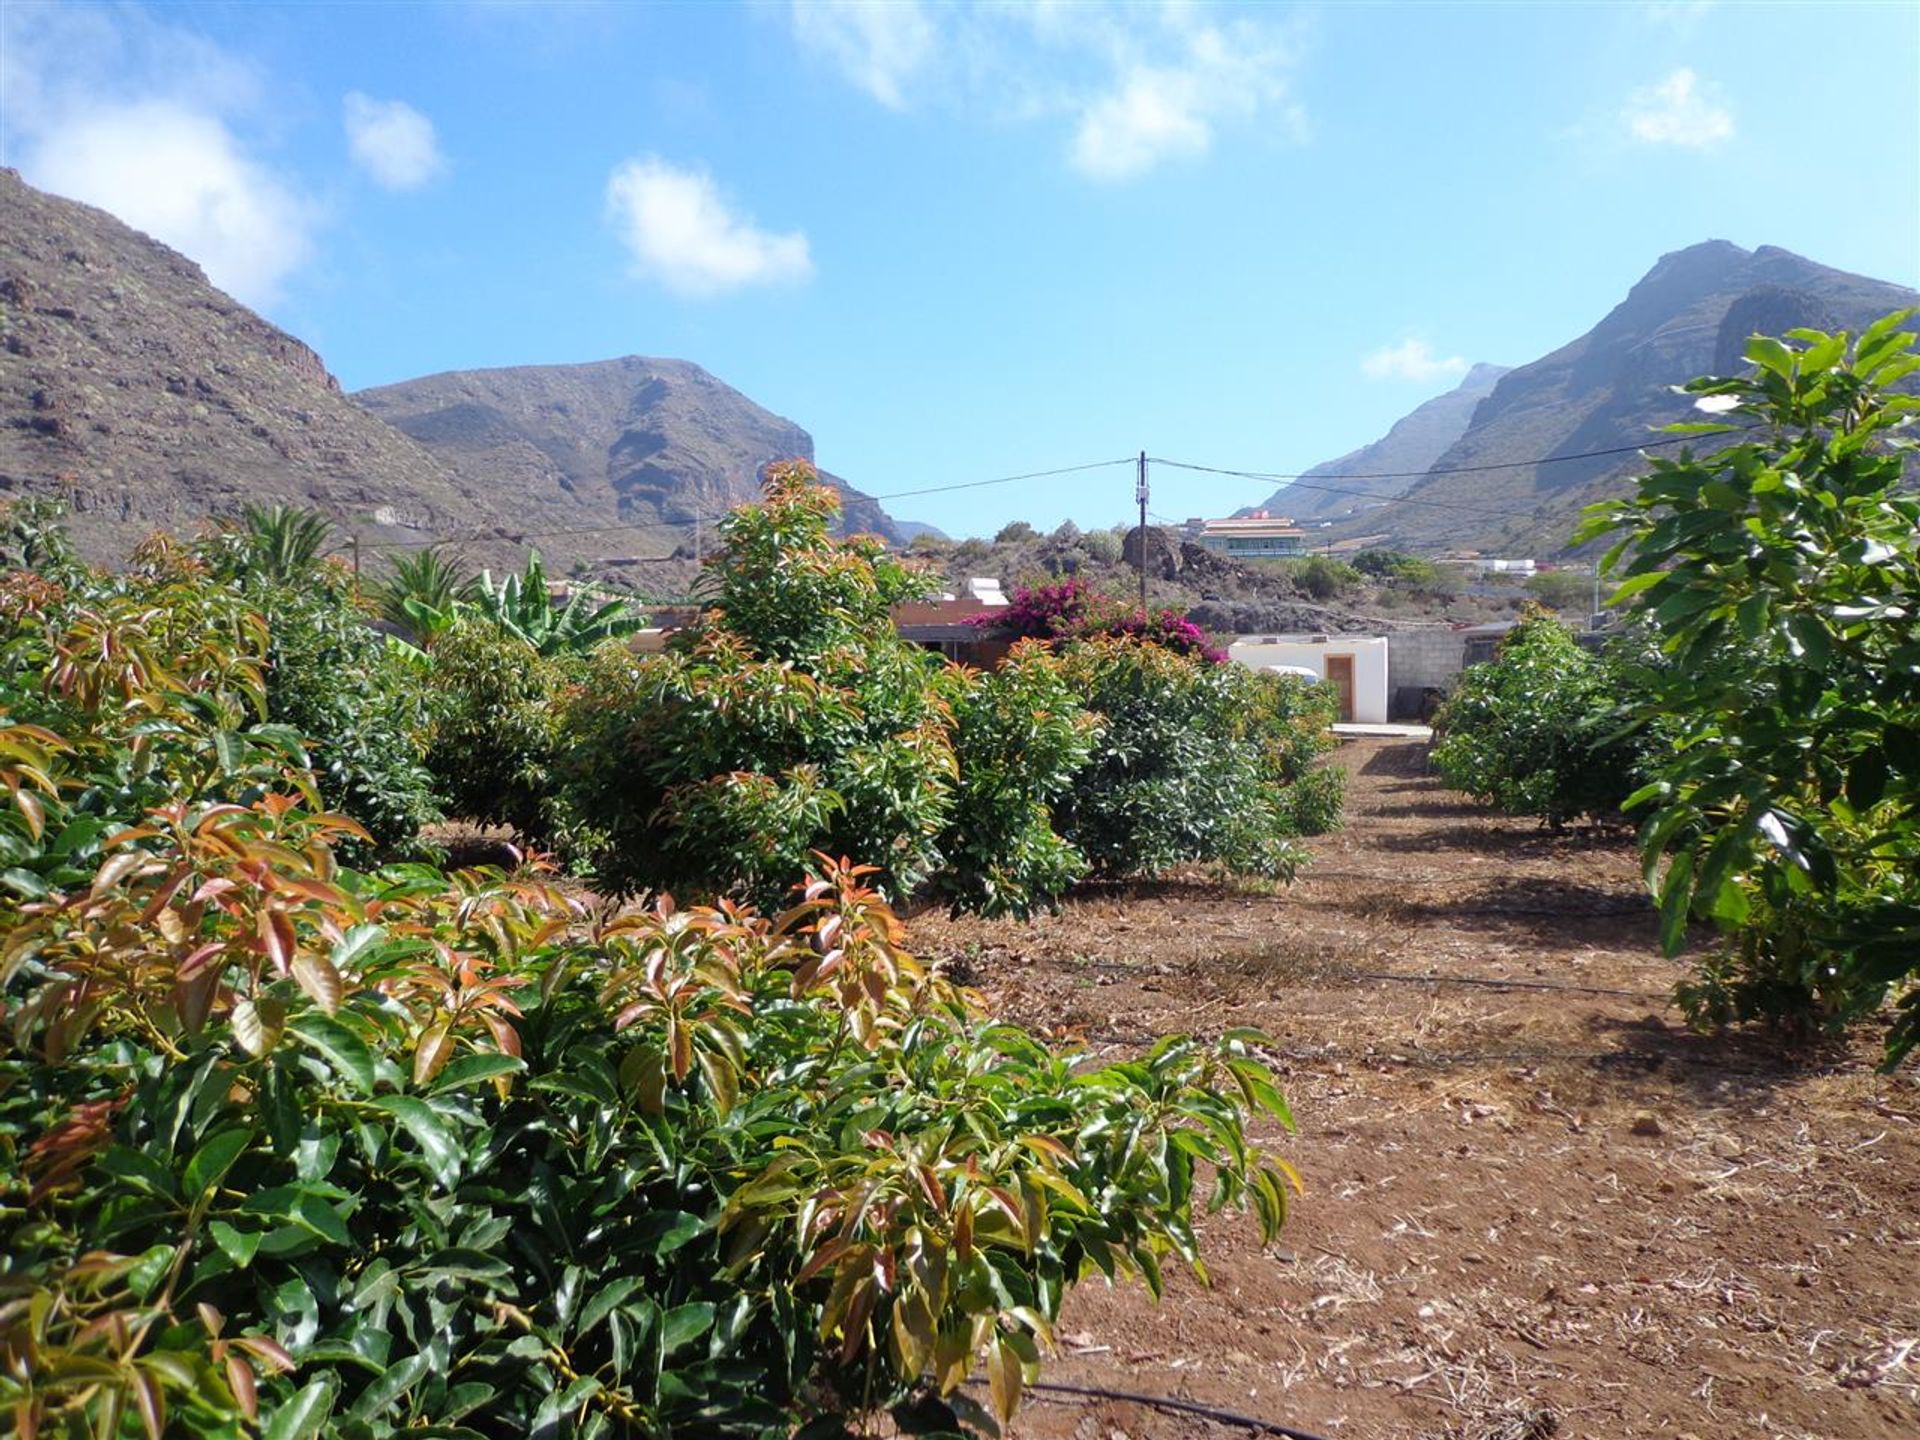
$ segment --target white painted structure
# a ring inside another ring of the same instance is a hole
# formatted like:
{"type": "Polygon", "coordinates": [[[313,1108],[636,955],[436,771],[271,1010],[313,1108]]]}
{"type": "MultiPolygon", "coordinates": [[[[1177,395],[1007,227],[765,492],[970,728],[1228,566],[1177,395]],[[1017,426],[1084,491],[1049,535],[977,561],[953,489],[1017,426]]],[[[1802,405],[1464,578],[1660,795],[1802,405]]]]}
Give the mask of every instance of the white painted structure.
{"type": "Polygon", "coordinates": [[[1314,635],[1306,636],[1248,636],[1237,637],[1228,647],[1229,660],[1257,669],[1305,669],[1342,690],[1342,722],[1361,724],[1386,724],[1388,719],[1388,641],[1386,637],[1314,635]]]}

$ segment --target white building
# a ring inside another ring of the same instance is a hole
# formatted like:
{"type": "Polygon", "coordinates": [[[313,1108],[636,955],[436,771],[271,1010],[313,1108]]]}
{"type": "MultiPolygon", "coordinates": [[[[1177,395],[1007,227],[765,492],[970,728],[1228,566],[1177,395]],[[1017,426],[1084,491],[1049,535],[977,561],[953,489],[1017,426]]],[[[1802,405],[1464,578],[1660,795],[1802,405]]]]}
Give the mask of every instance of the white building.
{"type": "Polygon", "coordinates": [[[1277,668],[1306,670],[1334,686],[1339,696],[1339,719],[1342,723],[1385,724],[1389,720],[1388,641],[1385,636],[1240,636],[1227,647],[1230,660],[1257,669],[1277,668]]]}

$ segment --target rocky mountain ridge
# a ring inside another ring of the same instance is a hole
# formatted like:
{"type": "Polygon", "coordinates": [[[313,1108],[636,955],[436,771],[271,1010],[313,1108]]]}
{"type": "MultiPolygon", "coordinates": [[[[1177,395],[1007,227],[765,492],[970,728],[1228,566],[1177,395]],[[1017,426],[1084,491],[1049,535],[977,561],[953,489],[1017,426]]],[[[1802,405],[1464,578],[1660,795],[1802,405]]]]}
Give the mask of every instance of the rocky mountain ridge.
{"type": "MultiPolygon", "coordinates": [[[[663,555],[694,539],[693,526],[757,496],[759,471],[767,462],[789,458],[813,459],[815,443],[802,427],[765,409],[688,361],[630,356],[598,362],[449,372],[356,392],[354,401],[422,446],[455,477],[484,493],[512,497],[521,513],[538,513],[543,527],[601,530],[568,538],[575,553],[596,557],[663,555]]],[[[878,503],[827,475],[843,495],[845,527],[905,539],[878,503]]]]}
{"type": "Polygon", "coordinates": [[[1373,508],[1335,525],[1336,537],[1380,536],[1392,543],[1428,549],[1457,547],[1546,556],[1564,548],[1583,505],[1621,491],[1643,464],[1630,449],[1655,439],[1661,426],[1692,417],[1690,402],[1672,388],[1702,374],[1738,372],[1748,336],[1802,327],[1859,331],[1888,312],[1920,304],[1920,295],[1907,287],[1838,270],[1770,245],[1750,251],[1724,240],[1711,240],[1664,256],[1592,330],[1547,355],[1503,374],[1475,408],[1466,429],[1427,467],[1434,473],[1405,487],[1400,503],[1373,508]],[[1629,453],[1558,460],[1624,447],[1629,453]]]}
{"type": "Polygon", "coordinates": [[[0,495],[56,494],[71,506],[73,532],[87,554],[116,559],[157,527],[190,532],[209,517],[272,501],[315,506],[376,542],[490,527],[499,517],[407,437],[374,419],[346,397],[315,351],[210,286],[198,265],[100,210],[37,191],[9,169],[0,172],[0,495]]]}
{"type": "Polygon", "coordinates": [[[1386,435],[1337,459],[1312,467],[1298,481],[1278,489],[1261,507],[1278,514],[1313,520],[1344,517],[1379,499],[1389,499],[1404,493],[1467,431],[1477,407],[1509,368],[1481,362],[1472,366],[1457,387],[1418,406],[1394,424],[1386,435]]]}
{"type": "MultiPolygon", "coordinates": [[[[769,460],[814,455],[813,438],[689,362],[635,357],[582,365],[451,372],[347,396],[314,350],[213,287],[195,263],[101,210],[34,189],[9,169],[0,171],[0,494],[62,498],[83,554],[116,563],[156,528],[188,533],[254,503],[315,507],[375,556],[386,546],[454,539],[472,564],[513,564],[537,543],[558,572],[578,561],[649,558],[692,546],[683,523],[756,497],[760,467],[769,460]]],[[[848,527],[907,540],[879,503],[842,485],[848,527]]]]}

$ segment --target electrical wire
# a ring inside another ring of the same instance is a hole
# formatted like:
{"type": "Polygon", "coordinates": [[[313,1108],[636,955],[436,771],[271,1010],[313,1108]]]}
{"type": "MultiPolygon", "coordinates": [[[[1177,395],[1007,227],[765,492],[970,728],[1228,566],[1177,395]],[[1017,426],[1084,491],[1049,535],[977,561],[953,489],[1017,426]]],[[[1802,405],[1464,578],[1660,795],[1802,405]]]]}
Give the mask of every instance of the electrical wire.
{"type": "MultiPolygon", "coordinates": [[[[731,512],[731,508],[670,521],[609,523],[604,525],[538,530],[500,530],[463,537],[359,543],[362,550],[381,550],[427,548],[443,544],[476,543],[499,539],[517,542],[532,538],[547,538],[632,531],[666,530],[683,531],[701,523],[723,521],[731,512]]],[[[1137,463],[1131,456],[1115,460],[1102,461],[974,481],[862,496],[875,502],[1009,484],[1137,463]]]]}
{"type": "MultiPolygon", "coordinates": [[[[1529,510],[1501,509],[1401,495],[1384,496],[1374,492],[1327,484],[1308,478],[1318,472],[1261,472],[1216,467],[1150,456],[1149,463],[1179,470],[1271,482],[1285,482],[1288,489],[1302,489],[1379,501],[1383,505],[1421,505],[1498,518],[1522,518],[1537,512],[1537,506],[1529,510]]],[[[1706,437],[1698,434],[1646,441],[1638,444],[1483,465],[1432,468],[1422,471],[1386,472],[1357,472],[1321,476],[1325,480],[1423,479],[1434,476],[1493,472],[1641,452],[1655,447],[1692,443],[1706,437]]],[[[1735,433],[1743,427],[1730,427],[1721,433],[1735,433]]]]}
{"type": "MultiPolygon", "coordinates": [[[[602,525],[529,530],[496,530],[462,537],[356,542],[361,550],[378,551],[430,548],[441,545],[480,543],[492,540],[520,541],[582,535],[648,531],[684,531],[703,523],[723,520],[731,509],[666,521],[609,523],[602,525]]],[[[1520,518],[1535,511],[1491,508],[1403,495],[1383,497],[1371,492],[1324,484],[1305,478],[1310,472],[1264,472],[1203,465],[1159,457],[1148,457],[1149,463],[1183,471],[1263,481],[1285,481],[1292,487],[1404,505],[1420,505],[1497,518],[1520,518]]],[[[1430,476],[1490,472],[1632,453],[1659,446],[1686,443],[1703,438],[1696,435],[1647,441],[1641,444],[1492,464],[1400,472],[1358,472],[1326,478],[1362,480],[1385,479],[1422,479],[1430,476]]],[[[1137,464],[1136,456],[1113,459],[978,480],[867,495],[863,497],[878,502],[991,487],[1137,464]]],[[[1165,517],[1155,516],[1167,524],[1177,523],[1165,517]]]]}

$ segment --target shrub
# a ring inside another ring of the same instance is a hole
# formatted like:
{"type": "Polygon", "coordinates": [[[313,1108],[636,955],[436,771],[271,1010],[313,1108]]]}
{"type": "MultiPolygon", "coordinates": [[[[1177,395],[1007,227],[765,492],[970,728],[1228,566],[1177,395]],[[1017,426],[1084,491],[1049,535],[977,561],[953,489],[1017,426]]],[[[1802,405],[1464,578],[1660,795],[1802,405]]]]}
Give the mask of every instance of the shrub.
{"type": "Polygon", "coordinates": [[[1620,581],[1611,603],[1636,602],[1668,662],[1651,687],[1645,714],[1673,727],[1672,743],[1657,750],[1651,779],[1628,803],[1647,817],[1641,836],[1669,953],[1682,945],[1690,915],[1714,921],[1728,941],[1679,997],[1703,1024],[1761,1017],[1797,1030],[1838,1029],[1906,990],[1887,1050],[1892,1065],[1920,1042],[1920,767],[1920,503],[1903,484],[1903,463],[1913,450],[1896,432],[1910,424],[1920,399],[1888,388],[1920,367],[1902,311],[1853,336],[1804,330],[1749,341],[1750,375],[1690,383],[1725,419],[1677,430],[1752,436],[1706,454],[1654,459],[1632,498],[1593,507],[1578,539],[1620,534],[1604,564],[1620,581]]]}
{"type": "Polygon", "coordinates": [[[1060,659],[1043,643],[1022,640],[995,671],[958,684],[952,704],[959,784],[941,844],[943,862],[932,887],[956,908],[1022,916],[1055,899],[1087,871],[1086,857],[1053,829],[1052,811],[1093,753],[1101,722],[1083,708],[1060,659]]]}
{"type": "Polygon", "coordinates": [[[579,662],[542,656],[517,637],[476,616],[466,616],[438,637],[431,652],[432,721],[425,765],[450,812],[487,824],[507,825],[525,838],[540,839],[547,831],[546,801],[558,757],[559,713],[564,689],[579,671],[579,662]]]}
{"type": "Polygon", "coordinates": [[[1006,544],[1035,540],[1039,534],[1032,525],[1024,521],[1013,521],[1002,527],[994,537],[994,544],[1006,544]]]}
{"type": "Polygon", "coordinates": [[[1619,667],[1582,649],[1567,628],[1546,611],[1531,608],[1504,638],[1493,661],[1467,669],[1435,719],[1434,765],[1449,785],[1511,814],[1540,816],[1557,828],[1570,819],[1616,815],[1639,780],[1643,742],[1620,733],[1629,726],[1630,695],[1619,667]]]}
{"type": "Polygon", "coordinates": [[[318,516],[279,507],[249,514],[248,525],[221,527],[178,559],[230,588],[242,606],[264,618],[267,635],[265,675],[267,719],[294,729],[307,741],[325,806],[348,814],[365,830],[369,844],[382,852],[417,849],[419,830],[442,814],[424,763],[430,723],[427,668],[419,652],[372,629],[370,613],[360,607],[351,574],[339,562],[316,558],[328,530],[318,516]]]}
{"type": "Polygon", "coordinates": [[[383,851],[412,849],[422,826],[440,818],[441,808],[425,763],[431,723],[426,667],[418,653],[373,631],[342,585],[310,582],[302,587],[256,584],[242,592],[246,601],[263,611],[268,629],[266,688],[268,719],[293,729],[308,741],[324,804],[353,818],[365,830],[370,844],[383,851]]]}
{"type": "Polygon", "coordinates": [[[969,620],[999,639],[1029,638],[1058,641],[1102,636],[1135,638],[1186,654],[1196,655],[1211,663],[1226,664],[1226,652],[1210,643],[1203,629],[1172,608],[1148,614],[1126,601],[1103,593],[1077,578],[1052,585],[1017,586],[1006,607],[969,620]]]}
{"type": "MultiPolygon", "coordinates": [[[[736,909],[679,911],[667,900],[588,934],[565,899],[542,885],[408,867],[361,876],[336,865],[331,846],[354,828],[277,792],[244,807],[171,803],[104,844],[102,861],[23,910],[9,937],[0,1056],[0,1406],[27,1433],[384,1437],[413,1433],[784,1435],[819,1415],[854,1415],[955,1387],[983,1362],[998,1417],[1011,1419],[1068,1290],[1087,1274],[1138,1275],[1156,1295],[1167,1256],[1199,1264],[1193,1230],[1195,1161],[1213,1168],[1211,1208],[1250,1206],[1270,1240],[1285,1217],[1291,1169],[1247,1144],[1246,1112],[1288,1116],[1245,1033],[1206,1047],[1175,1037],[1128,1064],[1082,1069],[1014,1028],[989,1023],[906,952],[904,931],[850,864],[828,865],[777,923],[736,909]]],[[[39,764],[4,759],[6,781],[59,805],[67,740],[48,731],[39,764]]]]}
{"type": "Polygon", "coordinates": [[[1092,560],[1104,566],[1117,565],[1122,560],[1123,542],[1120,535],[1110,530],[1088,531],[1079,538],[1078,545],[1092,560]]]}
{"type": "Polygon", "coordinates": [[[1064,673],[1085,704],[1106,722],[1099,748],[1057,809],[1058,830],[1085,853],[1096,872],[1108,875],[1151,874],[1188,861],[1217,862],[1243,874],[1290,875],[1299,855],[1288,839],[1298,833],[1288,791],[1330,741],[1331,707],[1315,688],[1232,664],[1217,665],[1157,644],[1130,638],[1097,637],[1073,642],[1061,650],[1064,673]]]}
{"type": "Polygon", "coordinates": [[[1574,611],[1584,614],[1591,610],[1596,585],[1592,576],[1570,571],[1556,570],[1540,572],[1528,577],[1524,587],[1528,595],[1541,604],[1557,611],[1574,611]]]}
{"type": "Polygon", "coordinates": [[[1285,571],[1302,591],[1315,600],[1335,599],[1347,593],[1360,583],[1360,572],[1350,565],[1325,555],[1313,555],[1301,560],[1284,562],[1285,571]]]}
{"type": "Polygon", "coordinates": [[[942,661],[899,638],[889,607],[926,589],[925,580],[889,557],[871,536],[837,541],[828,533],[839,502],[802,464],[771,473],[765,505],[738,509],[721,525],[725,542],[706,578],[712,606],[668,655],[640,660],[611,656],[597,663],[562,720],[568,751],[558,795],[563,832],[603,887],[617,892],[659,887],[710,895],[732,889],[770,903],[795,881],[812,849],[861,852],[882,866],[883,882],[895,897],[910,893],[935,867],[952,802],[956,766],[942,661]]]}

